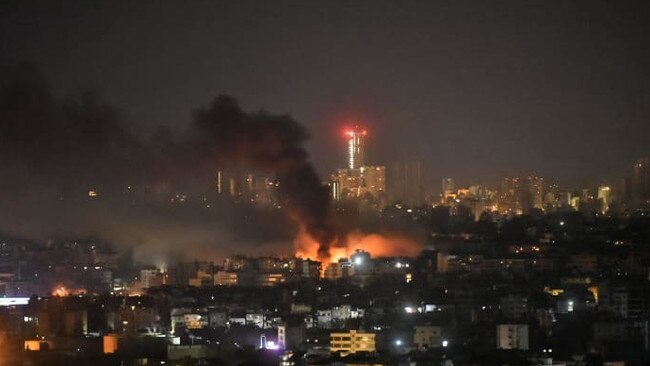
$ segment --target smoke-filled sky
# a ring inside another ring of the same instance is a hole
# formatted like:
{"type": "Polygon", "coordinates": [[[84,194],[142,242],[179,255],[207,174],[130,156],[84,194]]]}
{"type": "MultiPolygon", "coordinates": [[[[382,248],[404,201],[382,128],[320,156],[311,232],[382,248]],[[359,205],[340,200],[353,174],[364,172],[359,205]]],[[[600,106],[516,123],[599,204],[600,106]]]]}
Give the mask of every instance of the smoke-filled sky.
{"type": "Polygon", "coordinates": [[[267,109],[276,113],[289,113],[313,134],[309,147],[321,173],[344,162],[340,129],[347,121],[358,121],[370,128],[369,162],[388,164],[399,157],[422,159],[435,181],[446,175],[464,182],[492,181],[503,175],[530,171],[569,184],[610,182],[629,173],[634,158],[650,154],[650,4],[646,1],[326,1],[20,1],[3,1],[0,7],[0,56],[4,61],[27,60],[45,72],[55,91],[70,96],[90,88],[99,92],[109,103],[119,107],[135,132],[151,132],[160,124],[179,131],[186,126],[195,107],[208,104],[216,94],[225,93],[236,96],[247,110],[267,109]]]}
{"type": "Polygon", "coordinates": [[[30,64],[0,64],[0,203],[0,234],[44,241],[53,238],[96,238],[133,247],[149,247],[160,252],[204,252],[247,251],[241,244],[252,243],[255,249],[275,243],[275,253],[285,253],[290,247],[291,231],[296,232],[298,225],[320,244],[319,256],[327,259],[330,247],[344,231],[335,228],[331,215],[329,193],[316,172],[304,147],[308,134],[303,125],[286,115],[271,114],[263,111],[251,113],[243,110],[236,99],[227,95],[218,95],[206,106],[196,107],[190,124],[175,134],[165,127],[158,128],[149,140],[133,133],[117,109],[88,91],[75,98],[62,98],[54,93],[46,77],[30,64]],[[274,178],[277,203],[258,210],[234,202],[216,194],[217,170],[253,172],[274,178]]]}

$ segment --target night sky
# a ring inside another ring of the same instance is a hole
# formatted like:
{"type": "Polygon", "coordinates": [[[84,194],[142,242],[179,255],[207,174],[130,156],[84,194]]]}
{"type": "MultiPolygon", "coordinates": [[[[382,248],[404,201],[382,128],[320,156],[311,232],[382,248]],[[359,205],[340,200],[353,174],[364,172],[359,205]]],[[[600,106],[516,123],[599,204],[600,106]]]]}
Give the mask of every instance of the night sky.
{"type": "Polygon", "coordinates": [[[386,164],[401,158],[422,159],[437,190],[442,176],[456,177],[461,183],[494,182],[501,176],[533,172],[566,185],[612,183],[631,172],[633,160],[650,152],[650,2],[590,1],[345,1],[163,1],[75,1],[3,1],[0,7],[0,61],[29,61],[41,69],[59,95],[74,95],[91,88],[122,110],[134,130],[147,135],[159,124],[184,129],[193,111],[222,92],[235,96],[247,110],[265,109],[273,113],[289,113],[311,131],[310,151],[321,174],[344,163],[341,127],[353,120],[370,128],[369,163],[386,164]]]}

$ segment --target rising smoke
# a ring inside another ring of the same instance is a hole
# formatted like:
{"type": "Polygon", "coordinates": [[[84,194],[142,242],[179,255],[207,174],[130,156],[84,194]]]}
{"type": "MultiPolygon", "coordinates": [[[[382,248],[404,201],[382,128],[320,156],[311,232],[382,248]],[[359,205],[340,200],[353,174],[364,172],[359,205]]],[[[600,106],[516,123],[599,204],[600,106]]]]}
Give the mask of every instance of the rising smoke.
{"type": "Polygon", "coordinates": [[[4,65],[0,70],[0,198],[3,203],[0,231],[39,240],[57,236],[91,235],[128,244],[147,243],[172,249],[202,242],[239,241],[257,243],[288,240],[295,233],[295,226],[272,212],[249,212],[222,202],[218,209],[206,210],[199,197],[205,198],[214,188],[215,171],[218,167],[240,165],[273,175],[279,180],[278,197],[288,217],[301,224],[320,243],[319,256],[327,258],[330,244],[335,242],[338,236],[330,221],[330,201],[328,193],[309,161],[303,145],[309,136],[305,128],[289,116],[244,112],[233,97],[219,95],[207,107],[198,109],[183,134],[175,135],[161,128],[150,140],[143,140],[130,131],[119,110],[88,94],[74,100],[63,100],[52,95],[46,79],[30,65],[4,65]],[[191,197],[197,197],[196,202],[169,210],[167,198],[180,190],[191,197]],[[89,201],[86,194],[91,189],[100,193],[99,199],[89,201]],[[246,218],[237,221],[233,216],[246,218]]]}
{"type": "Polygon", "coordinates": [[[279,182],[278,194],[281,201],[286,207],[290,216],[305,227],[308,233],[320,243],[319,257],[328,257],[329,245],[334,242],[337,236],[330,221],[330,198],[327,190],[323,185],[310,162],[303,146],[308,137],[307,130],[289,116],[270,115],[263,112],[251,115],[242,111],[233,98],[226,96],[221,96],[216,98],[208,108],[199,110],[195,117],[195,138],[198,143],[191,145],[201,147],[202,155],[216,157],[221,161],[232,159],[250,164],[257,168],[265,169],[275,174],[279,182]]]}

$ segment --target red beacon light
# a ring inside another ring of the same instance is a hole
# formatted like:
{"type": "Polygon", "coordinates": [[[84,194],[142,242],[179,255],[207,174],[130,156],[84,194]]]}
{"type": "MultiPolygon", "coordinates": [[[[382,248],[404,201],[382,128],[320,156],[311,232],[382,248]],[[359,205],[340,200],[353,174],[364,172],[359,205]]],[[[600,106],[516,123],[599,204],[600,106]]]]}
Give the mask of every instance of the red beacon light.
{"type": "Polygon", "coordinates": [[[366,136],[367,134],[367,130],[365,129],[361,130],[357,127],[353,128],[345,128],[343,132],[344,132],[344,135],[348,137],[353,137],[356,133],[357,135],[366,136]]]}

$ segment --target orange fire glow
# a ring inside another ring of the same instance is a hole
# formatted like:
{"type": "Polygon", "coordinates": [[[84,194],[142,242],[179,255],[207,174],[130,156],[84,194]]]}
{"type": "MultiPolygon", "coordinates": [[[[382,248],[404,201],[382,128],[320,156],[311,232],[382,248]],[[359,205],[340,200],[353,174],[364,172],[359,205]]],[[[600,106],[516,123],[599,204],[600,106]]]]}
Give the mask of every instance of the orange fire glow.
{"type": "Polygon", "coordinates": [[[302,258],[307,258],[324,262],[336,262],[340,259],[347,258],[359,249],[369,252],[373,257],[390,256],[415,256],[419,254],[422,249],[421,245],[405,237],[396,235],[366,234],[359,232],[349,233],[345,241],[348,244],[332,244],[329,253],[329,258],[318,257],[318,242],[302,228],[294,241],[296,249],[296,256],[302,258]]]}
{"type": "Polygon", "coordinates": [[[78,288],[70,289],[63,285],[56,285],[52,292],[53,297],[54,296],[64,297],[69,296],[73,296],[86,294],[86,290],[82,288],[78,288]]]}

